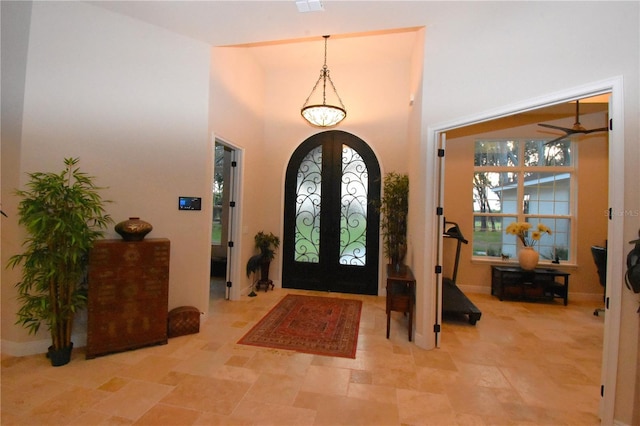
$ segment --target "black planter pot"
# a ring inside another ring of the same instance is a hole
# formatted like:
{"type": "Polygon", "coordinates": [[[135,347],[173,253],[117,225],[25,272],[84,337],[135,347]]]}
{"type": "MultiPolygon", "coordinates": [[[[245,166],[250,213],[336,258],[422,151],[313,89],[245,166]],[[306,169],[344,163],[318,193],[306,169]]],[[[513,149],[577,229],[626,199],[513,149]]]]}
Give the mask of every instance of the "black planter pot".
{"type": "Polygon", "coordinates": [[[269,281],[270,260],[263,260],[261,264],[260,270],[261,272],[261,281],[269,281]]]}
{"type": "Polygon", "coordinates": [[[55,367],[57,366],[61,366],[65,365],[69,363],[71,358],[71,354],[73,347],[73,343],[72,341],[69,347],[59,349],[55,351],[51,345],[48,349],[47,356],[51,361],[51,365],[55,367]]]}

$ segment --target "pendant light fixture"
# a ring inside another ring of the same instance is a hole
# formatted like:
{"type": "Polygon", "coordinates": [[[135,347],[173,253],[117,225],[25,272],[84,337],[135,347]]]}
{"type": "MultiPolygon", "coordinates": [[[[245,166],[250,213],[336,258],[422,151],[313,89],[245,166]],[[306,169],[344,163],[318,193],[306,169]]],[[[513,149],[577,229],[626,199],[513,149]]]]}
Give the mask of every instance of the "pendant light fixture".
{"type": "Polygon", "coordinates": [[[320,72],[320,75],[313,88],[306,100],[301,110],[302,116],[311,124],[318,127],[328,127],[335,126],[346,117],[346,110],[341,100],[331,79],[329,70],[327,66],[327,41],[330,35],[323,36],[325,42],[324,59],[324,64],[320,72]],[[326,103],[326,91],[327,81],[328,81],[340,104],[340,106],[331,105],[326,103]],[[322,104],[316,104],[308,105],[310,99],[316,90],[322,80],[322,104]]]}

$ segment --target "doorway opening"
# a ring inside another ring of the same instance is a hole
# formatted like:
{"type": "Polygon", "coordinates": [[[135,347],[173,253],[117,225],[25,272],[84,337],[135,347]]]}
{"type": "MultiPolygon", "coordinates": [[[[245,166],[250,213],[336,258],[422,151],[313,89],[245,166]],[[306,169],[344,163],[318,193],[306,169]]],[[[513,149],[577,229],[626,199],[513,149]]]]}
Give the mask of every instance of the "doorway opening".
{"type": "Polygon", "coordinates": [[[234,263],[234,240],[236,236],[237,211],[236,202],[238,191],[238,160],[239,154],[234,147],[216,137],[213,152],[212,211],[210,281],[209,295],[211,300],[218,299],[230,299],[235,298],[233,287],[234,263]]]}
{"type": "MultiPolygon", "coordinates": [[[[624,119],[621,78],[615,78],[535,100],[530,103],[508,107],[501,111],[496,111],[474,118],[433,129],[430,135],[433,149],[440,151],[445,149],[447,132],[467,126],[559,104],[602,94],[611,94],[607,106],[609,115],[608,150],[608,207],[614,211],[624,206],[624,140],[623,135],[624,119]]],[[[603,423],[613,422],[613,415],[618,360],[621,310],[621,288],[617,286],[606,286],[606,296],[607,304],[604,325],[603,350],[601,380],[603,392],[600,407],[600,417],[603,423]]],[[[607,282],[621,282],[623,267],[620,260],[623,256],[622,250],[624,246],[623,233],[624,221],[615,217],[608,219],[606,237],[611,253],[616,252],[615,256],[608,256],[607,275],[607,282]]],[[[434,223],[437,234],[434,239],[433,252],[437,264],[442,264],[443,256],[443,245],[444,215],[434,217],[434,223]]],[[[435,168],[433,178],[441,184],[435,195],[439,206],[444,206],[445,159],[441,158],[435,168]]],[[[434,292],[436,325],[440,325],[442,320],[442,305],[440,301],[442,293],[442,274],[436,274],[434,292]]],[[[436,332],[434,336],[436,346],[440,346],[440,335],[436,332]]]]}
{"type": "MultiPolygon", "coordinates": [[[[601,291],[590,251],[592,245],[605,246],[607,238],[607,217],[604,213],[608,207],[608,95],[580,99],[582,110],[580,121],[589,129],[596,128],[605,130],[557,139],[561,131],[540,126],[549,123],[555,127],[574,122],[575,101],[560,104],[447,131],[446,136],[444,210],[447,221],[454,221],[469,241],[462,251],[460,269],[461,285],[475,286],[490,281],[486,265],[512,266],[517,262],[518,240],[505,232],[509,224],[526,221],[535,227],[540,223],[550,230],[534,242],[541,267],[572,268],[573,292],[588,295],[601,291]]],[[[446,277],[452,268],[455,246],[445,242],[443,259],[446,277]]]]}

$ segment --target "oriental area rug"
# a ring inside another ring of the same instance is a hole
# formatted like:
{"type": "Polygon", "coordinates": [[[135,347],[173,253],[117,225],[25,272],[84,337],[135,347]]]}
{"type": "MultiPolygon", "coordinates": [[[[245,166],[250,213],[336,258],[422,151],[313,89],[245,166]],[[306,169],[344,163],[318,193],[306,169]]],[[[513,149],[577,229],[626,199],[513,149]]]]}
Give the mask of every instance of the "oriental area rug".
{"type": "Polygon", "coordinates": [[[312,354],[351,358],[355,358],[362,302],[358,300],[326,297],[295,295],[287,295],[238,342],[239,344],[250,345],[297,351],[312,354]]]}

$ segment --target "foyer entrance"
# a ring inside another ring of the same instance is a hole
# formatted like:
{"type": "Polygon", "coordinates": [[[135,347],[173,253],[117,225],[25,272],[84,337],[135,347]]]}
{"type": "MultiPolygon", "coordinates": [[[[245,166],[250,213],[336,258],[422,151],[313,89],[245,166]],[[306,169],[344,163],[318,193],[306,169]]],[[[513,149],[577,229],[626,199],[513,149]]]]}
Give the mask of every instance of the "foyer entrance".
{"type": "Polygon", "coordinates": [[[370,147],[362,139],[343,131],[331,130],[314,135],[303,142],[292,155],[287,168],[285,186],[284,230],[283,245],[283,288],[289,288],[376,295],[378,290],[379,244],[379,215],[375,207],[380,198],[380,169],[378,161],[370,147]]]}

